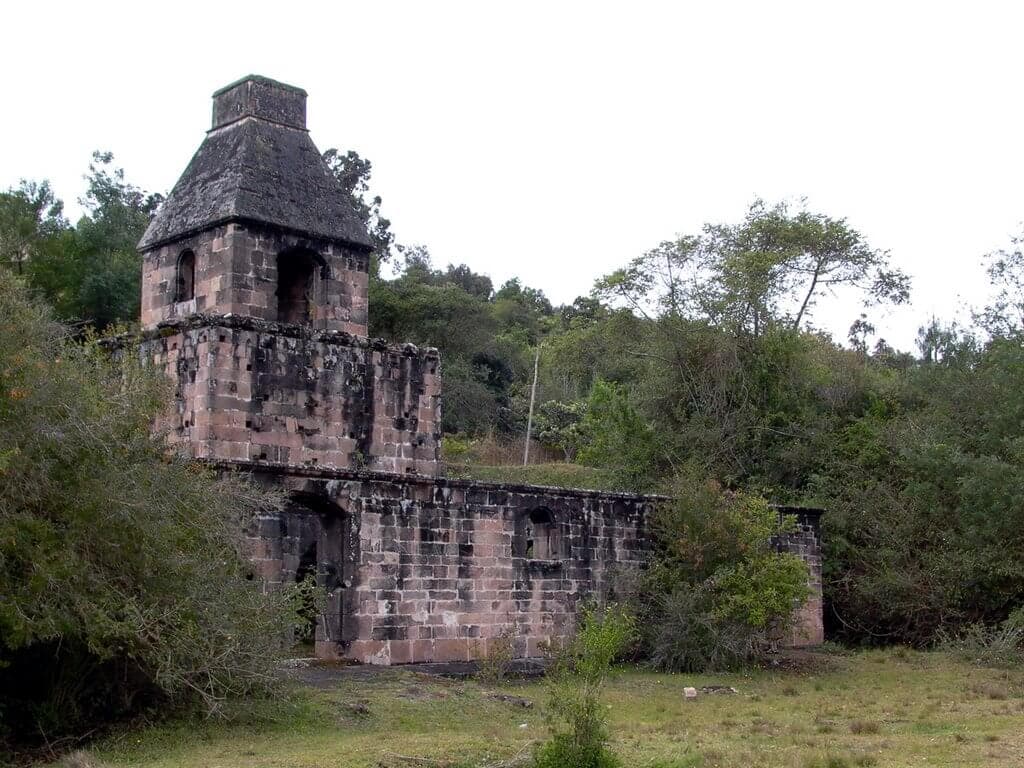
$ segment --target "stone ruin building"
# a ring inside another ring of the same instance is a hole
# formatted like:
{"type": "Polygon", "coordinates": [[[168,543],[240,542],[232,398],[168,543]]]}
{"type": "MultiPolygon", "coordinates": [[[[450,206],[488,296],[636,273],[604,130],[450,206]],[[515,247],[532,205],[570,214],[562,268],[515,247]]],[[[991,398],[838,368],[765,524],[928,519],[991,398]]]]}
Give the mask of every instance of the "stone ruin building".
{"type": "MultiPolygon", "coordinates": [[[[648,548],[644,525],[655,498],[627,494],[467,481],[444,477],[440,454],[441,364],[437,350],[367,338],[368,273],[372,244],[347,195],[327,167],[306,129],[306,92],[263,77],[249,76],[214,93],[211,129],[141,240],[143,351],[176,382],[175,405],[159,426],[178,449],[223,470],[252,474],[260,483],[287,491],[287,507],[256,522],[249,543],[255,573],[270,588],[313,574],[330,598],[316,626],[315,655],[377,664],[469,660],[484,654],[496,637],[512,632],[518,657],[540,656],[540,643],[570,634],[579,601],[606,594],[616,570],[641,566],[648,548]]],[[[811,566],[814,595],[802,610],[794,641],[807,644],[822,640],[818,515],[815,511],[797,510],[799,530],[777,544],[804,557],[811,566]]]]}

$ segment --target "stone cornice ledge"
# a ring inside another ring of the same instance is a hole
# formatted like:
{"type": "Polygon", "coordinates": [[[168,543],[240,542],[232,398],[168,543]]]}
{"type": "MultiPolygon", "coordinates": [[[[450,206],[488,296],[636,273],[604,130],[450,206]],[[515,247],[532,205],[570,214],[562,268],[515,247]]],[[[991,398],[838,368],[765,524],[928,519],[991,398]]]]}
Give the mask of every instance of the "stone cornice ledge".
{"type": "Polygon", "coordinates": [[[467,489],[498,490],[517,493],[628,501],[657,502],[671,500],[668,496],[587,489],[496,482],[409,473],[405,474],[378,471],[289,464],[265,461],[208,459],[196,459],[201,463],[220,469],[258,474],[277,474],[328,480],[373,481],[420,484],[431,484],[440,487],[467,489]]]}
{"type": "Polygon", "coordinates": [[[384,339],[359,336],[342,331],[312,329],[307,326],[269,321],[242,315],[226,314],[197,314],[160,322],[155,329],[144,330],[136,337],[142,341],[149,341],[188,331],[210,328],[223,328],[271,334],[332,345],[367,348],[378,351],[386,351],[411,356],[439,359],[439,351],[433,347],[420,347],[411,343],[391,343],[384,339]]]}

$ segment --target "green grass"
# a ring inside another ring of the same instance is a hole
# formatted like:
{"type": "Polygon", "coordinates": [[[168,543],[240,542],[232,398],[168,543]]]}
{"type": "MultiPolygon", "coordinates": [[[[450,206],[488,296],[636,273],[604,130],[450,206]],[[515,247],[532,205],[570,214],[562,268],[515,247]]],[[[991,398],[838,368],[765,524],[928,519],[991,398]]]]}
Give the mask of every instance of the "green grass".
{"type": "Polygon", "coordinates": [[[578,488],[607,491],[629,491],[621,487],[609,472],[596,468],[569,463],[547,463],[526,465],[490,465],[449,463],[447,467],[447,475],[455,478],[504,483],[539,485],[563,488],[578,488]]]}
{"type": "MultiPolygon", "coordinates": [[[[819,768],[853,768],[857,766],[1015,766],[1024,764],[1024,670],[978,669],[944,654],[874,651],[840,656],[821,656],[824,663],[807,672],[763,672],[714,676],[670,675],[622,669],[608,686],[605,697],[615,749],[628,767],[718,766],[819,768]],[[692,702],[683,699],[684,686],[732,685],[738,695],[702,695],[692,702]]],[[[296,689],[279,701],[251,703],[232,723],[212,720],[180,722],[123,734],[93,747],[92,754],[102,766],[226,768],[252,766],[344,768],[388,766],[479,765],[510,758],[546,736],[542,710],[543,683],[535,682],[503,686],[505,692],[537,702],[528,710],[495,699],[473,682],[452,682],[391,669],[370,680],[343,679],[333,690],[296,689]]]]}

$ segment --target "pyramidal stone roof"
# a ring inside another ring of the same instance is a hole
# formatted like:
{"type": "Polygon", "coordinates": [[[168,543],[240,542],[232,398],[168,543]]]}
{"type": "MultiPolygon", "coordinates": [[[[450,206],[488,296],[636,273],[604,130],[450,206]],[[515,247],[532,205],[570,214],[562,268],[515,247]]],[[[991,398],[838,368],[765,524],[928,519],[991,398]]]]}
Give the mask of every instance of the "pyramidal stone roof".
{"type": "Polygon", "coordinates": [[[280,227],[297,233],[338,242],[363,250],[372,250],[372,242],[347,193],[328,168],[306,129],[306,91],[263,77],[251,75],[214,92],[213,127],[149,225],[138,246],[141,252],[227,222],[254,222],[280,227]]]}

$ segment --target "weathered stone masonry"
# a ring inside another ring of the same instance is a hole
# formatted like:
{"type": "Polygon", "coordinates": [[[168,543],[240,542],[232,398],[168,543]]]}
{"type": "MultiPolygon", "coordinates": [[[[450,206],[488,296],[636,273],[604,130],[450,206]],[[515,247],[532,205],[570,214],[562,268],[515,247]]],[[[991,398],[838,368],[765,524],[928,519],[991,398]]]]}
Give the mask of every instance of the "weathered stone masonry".
{"type": "Polygon", "coordinates": [[[143,260],[143,294],[141,319],[143,327],[152,328],[160,323],[199,314],[237,315],[272,321],[278,321],[279,254],[316,254],[315,268],[320,274],[314,285],[308,325],[314,329],[346,332],[360,337],[367,334],[368,255],[324,240],[273,230],[256,222],[224,224],[158,247],[146,253],[143,260]],[[193,253],[195,260],[192,296],[180,302],[176,296],[179,260],[182,253],[193,253]]]}
{"type": "MultiPolygon", "coordinates": [[[[537,656],[542,643],[571,634],[579,601],[607,596],[618,571],[642,566],[647,553],[646,524],[654,497],[445,479],[440,459],[441,372],[437,351],[366,338],[368,270],[372,244],[346,193],[328,169],[305,129],[305,91],[252,75],[214,93],[213,127],[138,244],[143,257],[142,300],[143,354],[175,382],[174,406],[157,426],[177,450],[230,471],[252,473],[262,484],[287,491],[287,507],[256,522],[248,542],[255,573],[272,589],[312,574],[330,597],[316,628],[316,655],[381,664],[472,659],[486,653],[497,637],[511,632],[519,656],[537,656]]],[[[817,512],[796,509],[799,529],[775,544],[804,558],[811,567],[812,600],[802,609],[794,642],[821,641],[820,562],[817,512]]]]}
{"type": "Polygon", "coordinates": [[[198,458],[268,461],[287,465],[377,469],[390,472],[436,475],[439,470],[440,430],[440,396],[439,363],[437,351],[357,337],[343,332],[319,331],[236,316],[193,315],[182,320],[163,323],[143,341],[143,354],[165,369],[176,382],[175,407],[159,425],[171,441],[198,458]]]}
{"type": "Polygon", "coordinates": [[[570,634],[579,601],[609,595],[616,570],[639,566],[645,558],[645,524],[652,500],[631,495],[320,469],[303,472],[252,465],[257,477],[271,485],[283,483],[295,499],[286,511],[262,518],[250,544],[258,574],[271,585],[295,581],[315,561],[319,582],[330,594],[328,609],[317,624],[317,656],[346,658],[378,664],[474,659],[487,652],[490,643],[504,632],[514,635],[518,656],[540,656],[542,643],[570,634]],[[539,537],[554,539],[554,548],[540,553],[539,537]]]}
{"type": "Polygon", "coordinates": [[[777,506],[778,514],[792,517],[795,523],[795,529],[774,541],[777,549],[800,557],[808,565],[808,584],[810,595],[806,602],[798,609],[789,641],[792,646],[805,646],[821,644],[824,640],[822,585],[821,539],[820,520],[823,510],[803,507],[777,506]]]}

